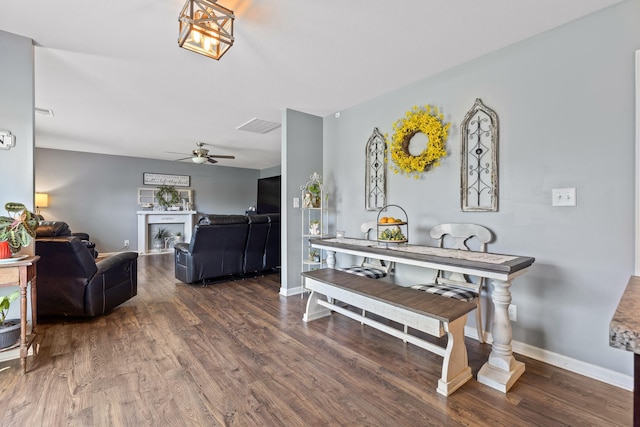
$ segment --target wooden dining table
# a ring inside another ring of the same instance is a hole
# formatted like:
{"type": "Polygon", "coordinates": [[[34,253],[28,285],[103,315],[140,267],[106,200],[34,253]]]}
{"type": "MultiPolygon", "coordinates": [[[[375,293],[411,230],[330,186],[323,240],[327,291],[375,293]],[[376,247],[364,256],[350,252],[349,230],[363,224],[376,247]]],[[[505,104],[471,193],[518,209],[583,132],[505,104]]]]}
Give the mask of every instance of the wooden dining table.
{"type": "Polygon", "coordinates": [[[361,257],[371,257],[398,264],[403,264],[421,267],[433,270],[441,270],[486,278],[492,282],[493,286],[491,297],[494,310],[491,332],[493,340],[491,353],[477,375],[477,381],[495,389],[506,393],[525,371],[524,363],[516,360],[512,351],[512,330],[508,312],[508,308],[512,301],[510,289],[513,280],[527,272],[535,261],[534,257],[448,249],[421,245],[384,243],[376,241],[343,237],[314,239],[310,241],[312,247],[326,251],[327,255],[326,259],[328,268],[336,268],[336,252],[361,257]]]}

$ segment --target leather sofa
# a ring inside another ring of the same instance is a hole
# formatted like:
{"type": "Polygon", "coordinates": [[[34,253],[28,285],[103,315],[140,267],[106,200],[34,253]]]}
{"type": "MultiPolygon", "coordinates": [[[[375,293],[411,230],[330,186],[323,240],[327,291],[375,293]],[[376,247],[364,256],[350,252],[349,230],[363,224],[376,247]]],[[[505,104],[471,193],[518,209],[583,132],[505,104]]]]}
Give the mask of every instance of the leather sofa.
{"type": "Polygon", "coordinates": [[[112,255],[96,262],[86,245],[79,239],[73,236],[45,237],[36,238],[35,253],[41,257],[37,265],[37,313],[39,317],[54,315],[95,317],[108,312],[137,294],[137,252],[123,252],[112,255]]]}
{"type": "Polygon", "coordinates": [[[254,274],[261,274],[280,266],[280,214],[260,214],[258,215],[204,215],[194,228],[190,242],[179,243],[175,244],[175,277],[185,283],[205,282],[229,276],[244,276],[254,274]]]}
{"type": "Polygon", "coordinates": [[[74,236],[81,240],[89,250],[95,259],[98,255],[98,252],[95,247],[95,243],[90,241],[89,234],[82,232],[71,232],[71,231],[67,223],[63,221],[43,221],[45,220],[39,222],[39,224],[36,230],[36,238],[53,237],[61,237],[74,236]]]}

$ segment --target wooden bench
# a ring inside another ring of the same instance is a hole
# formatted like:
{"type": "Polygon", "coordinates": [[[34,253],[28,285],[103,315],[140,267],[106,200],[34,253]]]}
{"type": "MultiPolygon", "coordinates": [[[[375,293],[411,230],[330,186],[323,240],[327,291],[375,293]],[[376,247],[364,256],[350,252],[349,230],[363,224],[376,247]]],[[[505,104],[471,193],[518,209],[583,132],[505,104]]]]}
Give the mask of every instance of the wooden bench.
{"type": "Polygon", "coordinates": [[[302,321],[308,322],[331,315],[332,311],[342,314],[439,355],[443,357],[442,376],[438,382],[437,392],[447,397],[473,377],[468,362],[466,347],[464,341],[464,327],[468,313],[476,308],[475,304],[426,293],[422,291],[404,287],[332,269],[322,269],[302,273],[305,287],[311,291],[302,321]],[[397,329],[339,305],[338,301],[361,309],[425,333],[438,337],[448,334],[447,346],[444,348],[402,330],[397,329]]]}

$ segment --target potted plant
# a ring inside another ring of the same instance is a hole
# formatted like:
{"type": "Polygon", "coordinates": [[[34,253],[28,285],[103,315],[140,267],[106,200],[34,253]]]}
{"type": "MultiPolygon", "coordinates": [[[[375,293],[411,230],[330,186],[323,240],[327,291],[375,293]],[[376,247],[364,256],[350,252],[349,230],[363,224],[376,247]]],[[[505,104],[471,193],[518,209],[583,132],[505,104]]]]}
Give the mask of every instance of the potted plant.
{"type": "Polygon", "coordinates": [[[316,208],[320,207],[321,199],[320,193],[321,191],[321,183],[319,182],[313,182],[307,186],[307,190],[310,195],[312,207],[316,208]]]}
{"type": "Polygon", "coordinates": [[[159,227],[152,236],[154,240],[154,249],[156,249],[160,250],[164,249],[165,243],[165,239],[171,236],[167,228],[159,227]]]}
{"type": "Polygon", "coordinates": [[[309,256],[310,260],[314,262],[320,262],[320,256],[319,251],[315,250],[311,250],[313,251],[310,251],[309,256]]]}
{"type": "MultiPolygon", "coordinates": [[[[10,216],[0,216],[0,242],[6,242],[1,246],[8,246],[11,253],[17,253],[22,247],[26,247],[31,243],[31,239],[36,237],[36,229],[39,223],[37,216],[26,209],[24,204],[12,202],[5,203],[5,208],[10,216]]],[[[0,247],[0,252],[6,254],[6,249],[4,252],[0,247]]]]}
{"type": "Polygon", "coordinates": [[[0,350],[11,346],[16,343],[20,336],[21,324],[19,319],[14,319],[6,320],[6,316],[10,307],[12,301],[16,300],[19,297],[20,291],[16,289],[16,291],[8,295],[0,297],[0,350]]]}

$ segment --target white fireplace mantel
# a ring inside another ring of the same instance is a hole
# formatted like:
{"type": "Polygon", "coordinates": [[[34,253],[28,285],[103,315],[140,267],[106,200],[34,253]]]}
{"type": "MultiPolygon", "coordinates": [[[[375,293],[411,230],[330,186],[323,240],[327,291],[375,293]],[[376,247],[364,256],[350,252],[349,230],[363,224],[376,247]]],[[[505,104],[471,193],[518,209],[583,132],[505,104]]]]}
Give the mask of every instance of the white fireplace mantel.
{"type": "Polygon", "coordinates": [[[181,224],[183,227],[184,242],[190,242],[196,211],[137,211],[138,223],[138,253],[143,254],[150,253],[150,240],[149,236],[150,232],[149,224],[181,224]]]}

